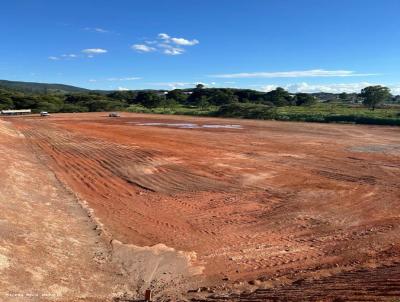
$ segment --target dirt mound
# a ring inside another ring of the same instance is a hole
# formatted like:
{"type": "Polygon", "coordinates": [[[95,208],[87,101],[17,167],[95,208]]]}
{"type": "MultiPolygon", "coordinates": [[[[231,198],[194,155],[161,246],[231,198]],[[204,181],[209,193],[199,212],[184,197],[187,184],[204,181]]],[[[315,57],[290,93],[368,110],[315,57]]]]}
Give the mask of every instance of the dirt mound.
{"type": "Polygon", "coordinates": [[[152,289],[154,298],[162,298],[168,293],[172,292],[176,294],[176,292],[184,293],[194,286],[196,280],[194,276],[202,274],[204,267],[196,265],[196,254],[187,252],[177,251],[162,244],[158,244],[151,247],[141,247],[133,245],[123,244],[116,240],[112,240],[112,258],[113,262],[120,266],[126,278],[129,278],[131,284],[136,284],[136,288],[137,296],[145,292],[146,289],[152,289]]]}

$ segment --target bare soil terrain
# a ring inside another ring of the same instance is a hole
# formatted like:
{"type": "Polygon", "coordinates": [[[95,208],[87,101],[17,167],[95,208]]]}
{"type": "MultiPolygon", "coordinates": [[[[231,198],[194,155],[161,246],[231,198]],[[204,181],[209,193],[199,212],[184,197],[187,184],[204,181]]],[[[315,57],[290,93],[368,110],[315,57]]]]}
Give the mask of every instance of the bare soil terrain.
{"type": "MultiPolygon", "coordinates": [[[[165,292],[173,296],[191,289],[185,298],[194,300],[257,301],[326,301],[338,299],[365,301],[390,301],[400,296],[400,128],[390,127],[297,123],[132,114],[124,113],[121,118],[109,118],[103,113],[59,114],[46,118],[32,117],[8,118],[9,126],[22,136],[16,145],[26,144],[41,161],[41,168],[27,169],[25,173],[45,186],[50,182],[42,175],[46,166],[64,186],[85,202],[111,243],[111,261],[104,264],[122,266],[126,276],[140,285],[135,290],[152,287],[161,299],[165,292]]],[[[18,155],[6,151],[8,163],[19,162],[18,155]]],[[[22,186],[28,194],[37,187],[28,183],[22,186]]],[[[79,223],[71,220],[69,226],[83,231],[79,223]]],[[[48,193],[42,192],[42,200],[51,200],[48,193]]],[[[8,138],[1,141],[2,148],[7,145],[8,138]]],[[[69,200],[61,196],[58,203],[69,200]]],[[[65,234],[60,233],[59,237],[65,240],[65,234]]]]}

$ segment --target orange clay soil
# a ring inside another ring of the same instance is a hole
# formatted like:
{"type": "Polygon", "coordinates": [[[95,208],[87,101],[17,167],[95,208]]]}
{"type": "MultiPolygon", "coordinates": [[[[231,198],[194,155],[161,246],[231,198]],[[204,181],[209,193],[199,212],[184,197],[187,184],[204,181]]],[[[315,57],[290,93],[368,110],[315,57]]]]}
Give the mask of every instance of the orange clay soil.
{"type": "MultiPolygon", "coordinates": [[[[37,153],[46,157],[48,165],[65,184],[87,202],[102,223],[116,240],[141,246],[150,246],[160,243],[177,250],[197,253],[196,265],[204,266],[205,283],[217,290],[239,291],[243,289],[290,287],[295,280],[323,280],[338,275],[351,276],[351,271],[376,269],[384,265],[398,267],[400,254],[400,128],[391,127],[259,121],[137,114],[123,113],[121,118],[108,118],[106,113],[58,114],[48,118],[28,117],[7,119],[29,139],[37,153]]],[[[400,296],[400,278],[397,278],[394,295],[400,296]]]]}

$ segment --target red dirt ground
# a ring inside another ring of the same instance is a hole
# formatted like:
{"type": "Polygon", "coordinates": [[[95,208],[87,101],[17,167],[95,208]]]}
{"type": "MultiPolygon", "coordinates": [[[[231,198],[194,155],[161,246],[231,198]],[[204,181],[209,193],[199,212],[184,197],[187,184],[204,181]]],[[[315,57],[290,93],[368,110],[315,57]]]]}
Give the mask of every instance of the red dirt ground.
{"type": "MultiPolygon", "coordinates": [[[[228,292],[257,291],[245,297],[250,301],[262,301],[280,296],[295,300],[299,286],[309,293],[309,300],[320,299],[325,280],[328,288],[336,276],[345,284],[345,297],[364,292],[357,284],[357,270],[379,276],[380,267],[387,266],[392,273],[382,275],[388,286],[383,288],[387,296],[373,289],[364,295],[379,300],[400,296],[400,129],[393,127],[296,123],[130,114],[125,114],[120,118],[109,118],[103,113],[86,114],[61,114],[46,118],[29,117],[9,119],[32,143],[37,153],[48,158],[48,164],[60,179],[88,203],[96,215],[116,240],[141,246],[149,246],[162,243],[178,250],[197,253],[197,265],[204,266],[205,283],[212,288],[192,299],[203,299],[207,291],[228,292]],[[145,123],[192,123],[200,125],[241,125],[243,128],[181,128],[177,125],[138,125],[145,123]]],[[[239,299],[232,296],[228,300],[239,299]]]]}

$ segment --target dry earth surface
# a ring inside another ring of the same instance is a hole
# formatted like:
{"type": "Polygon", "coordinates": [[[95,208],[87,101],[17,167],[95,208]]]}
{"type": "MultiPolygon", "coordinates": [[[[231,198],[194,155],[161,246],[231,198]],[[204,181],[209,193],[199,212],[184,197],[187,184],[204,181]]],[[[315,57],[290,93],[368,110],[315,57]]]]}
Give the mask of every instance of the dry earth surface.
{"type": "Polygon", "coordinates": [[[124,296],[120,302],[139,297],[145,288],[152,288],[160,300],[172,297],[178,300],[209,301],[394,301],[400,294],[400,128],[390,127],[295,123],[131,114],[126,113],[120,118],[109,118],[103,113],[59,114],[47,118],[31,117],[4,118],[0,130],[1,172],[0,287],[1,293],[20,292],[27,288],[58,294],[59,299],[94,297],[124,296]]]}

